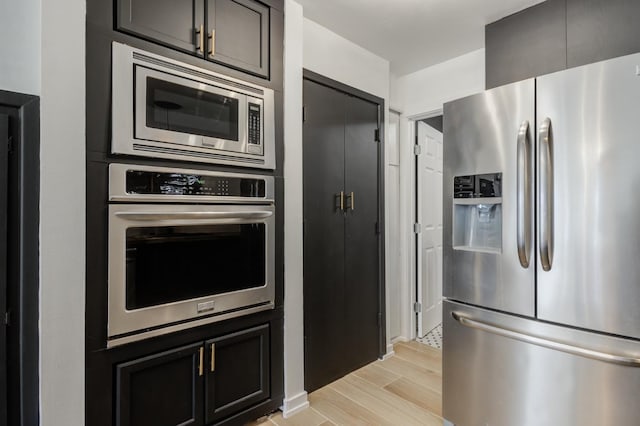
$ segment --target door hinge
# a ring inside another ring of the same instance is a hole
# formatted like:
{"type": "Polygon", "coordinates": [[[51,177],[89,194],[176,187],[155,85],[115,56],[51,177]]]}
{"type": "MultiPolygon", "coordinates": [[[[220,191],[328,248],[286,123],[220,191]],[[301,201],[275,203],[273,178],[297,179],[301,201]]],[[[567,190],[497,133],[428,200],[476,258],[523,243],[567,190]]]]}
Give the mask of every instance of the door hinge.
{"type": "Polygon", "coordinates": [[[13,137],[11,136],[10,135],[7,141],[8,145],[7,146],[7,151],[8,153],[12,153],[14,149],[13,137]]]}
{"type": "Polygon", "coordinates": [[[374,139],[376,142],[380,142],[380,129],[378,128],[379,129],[375,129],[374,135],[374,139]]]}
{"type": "Polygon", "coordinates": [[[416,156],[421,154],[421,146],[419,144],[415,144],[414,147],[414,155],[416,155],[416,156]]]}
{"type": "Polygon", "coordinates": [[[380,234],[381,233],[380,224],[379,222],[376,222],[375,226],[375,230],[376,234],[380,234]]]}
{"type": "Polygon", "coordinates": [[[307,121],[307,110],[305,106],[303,106],[302,109],[302,121],[305,122],[307,121]]]}
{"type": "Polygon", "coordinates": [[[419,223],[414,223],[414,233],[418,234],[421,233],[421,224],[419,223]]]}
{"type": "Polygon", "coordinates": [[[414,302],[413,307],[414,314],[415,313],[420,313],[422,310],[422,306],[420,302],[414,302]]]}
{"type": "Polygon", "coordinates": [[[382,327],[382,313],[379,312],[377,315],[378,317],[378,327],[382,327]]]}
{"type": "Polygon", "coordinates": [[[10,311],[6,311],[4,315],[4,322],[6,326],[9,326],[10,324],[11,318],[10,311]]]}

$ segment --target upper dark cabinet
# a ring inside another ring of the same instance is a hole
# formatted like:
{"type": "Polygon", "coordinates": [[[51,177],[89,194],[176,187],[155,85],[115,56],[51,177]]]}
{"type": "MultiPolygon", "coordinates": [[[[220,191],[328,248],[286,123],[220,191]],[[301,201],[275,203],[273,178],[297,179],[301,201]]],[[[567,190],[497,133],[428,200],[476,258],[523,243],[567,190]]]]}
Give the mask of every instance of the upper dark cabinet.
{"type": "Polygon", "coordinates": [[[269,7],[252,0],[207,0],[207,25],[208,29],[207,40],[207,57],[211,60],[269,78],[269,7]]]}
{"type": "Polygon", "coordinates": [[[564,69],[566,68],[566,23],[565,0],[549,0],[485,26],[486,82],[487,89],[564,69]]]}
{"type": "Polygon", "coordinates": [[[636,0],[567,0],[567,60],[569,68],[629,54],[640,52],[640,27],[637,22],[637,18],[640,17],[640,1],[636,0]]]}
{"type": "Polygon", "coordinates": [[[255,0],[117,0],[117,29],[209,60],[227,66],[268,79],[270,75],[270,7],[255,0]]]}
{"type": "Polygon", "coordinates": [[[203,56],[204,51],[199,45],[200,40],[204,38],[204,0],[118,0],[117,21],[117,29],[162,44],[190,53],[203,56]],[[198,31],[203,31],[202,38],[198,31]]]}

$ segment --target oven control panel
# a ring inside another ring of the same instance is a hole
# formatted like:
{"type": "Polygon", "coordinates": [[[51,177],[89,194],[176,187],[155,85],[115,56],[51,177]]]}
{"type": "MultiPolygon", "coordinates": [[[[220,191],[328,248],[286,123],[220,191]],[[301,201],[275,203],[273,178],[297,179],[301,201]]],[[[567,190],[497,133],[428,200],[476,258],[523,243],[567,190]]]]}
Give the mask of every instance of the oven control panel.
{"type": "Polygon", "coordinates": [[[118,164],[109,164],[109,201],[140,201],[212,203],[228,202],[237,203],[272,203],[274,199],[274,178],[270,176],[232,173],[203,170],[184,169],[150,166],[118,164]]]}
{"type": "Polygon", "coordinates": [[[164,173],[147,171],[129,170],[126,176],[126,193],[131,194],[181,195],[206,196],[221,196],[261,198],[265,198],[265,179],[254,179],[242,177],[216,176],[180,173],[164,173]]]}

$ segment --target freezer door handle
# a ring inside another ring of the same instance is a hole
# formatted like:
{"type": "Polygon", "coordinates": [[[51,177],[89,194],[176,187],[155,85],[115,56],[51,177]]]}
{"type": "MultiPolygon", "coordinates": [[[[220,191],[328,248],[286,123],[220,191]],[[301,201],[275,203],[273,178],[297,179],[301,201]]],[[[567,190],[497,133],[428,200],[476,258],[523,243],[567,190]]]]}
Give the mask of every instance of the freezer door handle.
{"type": "Polygon", "coordinates": [[[640,367],[640,358],[631,356],[607,353],[592,349],[578,346],[559,341],[542,338],[506,328],[493,324],[474,319],[454,311],[450,313],[456,321],[465,326],[523,342],[591,359],[619,365],[635,367],[640,367]]]}
{"type": "Polygon", "coordinates": [[[517,139],[517,243],[518,255],[521,266],[526,269],[529,267],[530,258],[531,236],[531,192],[532,186],[531,171],[530,152],[531,146],[529,134],[529,121],[525,120],[520,126],[517,139]]]}
{"type": "Polygon", "coordinates": [[[551,126],[551,119],[545,118],[539,129],[539,185],[538,189],[539,223],[539,244],[540,260],[544,271],[548,271],[552,268],[553,252],[553,200],[554,196],[553,191],[553,136],[551,126]]]}

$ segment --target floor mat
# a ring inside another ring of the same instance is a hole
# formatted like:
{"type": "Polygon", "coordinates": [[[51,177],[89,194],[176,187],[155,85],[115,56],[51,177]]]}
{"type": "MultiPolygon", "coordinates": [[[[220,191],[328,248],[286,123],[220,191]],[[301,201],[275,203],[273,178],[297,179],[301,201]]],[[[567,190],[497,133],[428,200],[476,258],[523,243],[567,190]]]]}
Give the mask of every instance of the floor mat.
{"type": "Polygon", "coordinates": [[[442,324],[440,324],[427,333],[424,337],[420,337],[416,338],[416,341],[430,346],[438,349],[442,349],[442,324]]]}

